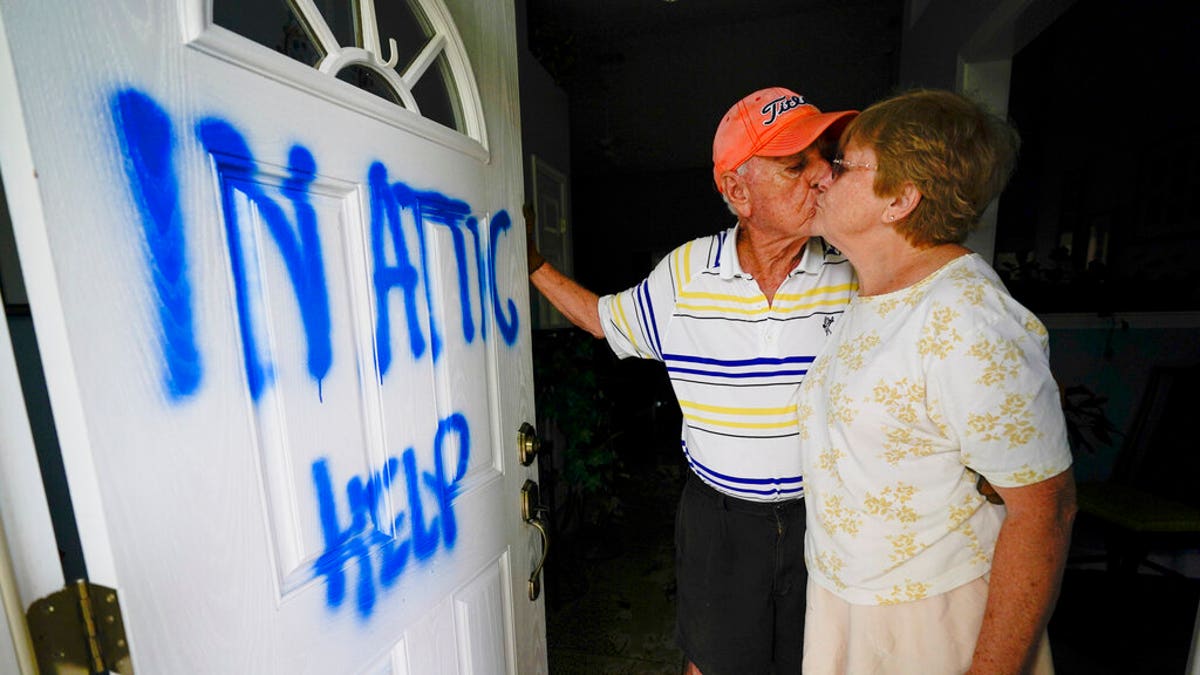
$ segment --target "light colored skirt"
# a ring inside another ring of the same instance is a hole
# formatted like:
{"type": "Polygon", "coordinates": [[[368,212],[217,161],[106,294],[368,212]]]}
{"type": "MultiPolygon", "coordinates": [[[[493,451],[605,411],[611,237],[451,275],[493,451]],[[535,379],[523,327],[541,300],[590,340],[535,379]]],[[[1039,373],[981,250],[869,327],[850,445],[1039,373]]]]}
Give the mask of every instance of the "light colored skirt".
{"type": "MultiPolygon", "coordinates": [[[[817,584],[810,578],[808,582],[803,661],[803,675],[918,674],[922,675],[961,674],[969,668],[987,600],[988,582],[981,578],[937,596],[893,605],[856,605],[849,603],[817,584]]],[[[1044,633],[1031,672],[1036,675],[1054,675],[1049,640],[1044,633]]]]}

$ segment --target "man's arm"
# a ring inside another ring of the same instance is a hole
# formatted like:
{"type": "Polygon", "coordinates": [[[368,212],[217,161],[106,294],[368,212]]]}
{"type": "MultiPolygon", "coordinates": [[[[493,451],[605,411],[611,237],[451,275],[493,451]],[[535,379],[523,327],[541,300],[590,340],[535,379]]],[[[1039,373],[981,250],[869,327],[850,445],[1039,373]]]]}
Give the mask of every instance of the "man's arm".
{"type": "Polygon", "coordinates": [[[1058,475],[1035,484],[1014,488],[994,487],[1006,504],[1007,514],[1001,527],[993,557],[986,609],[969,673],[988,674],[1025,673],[1030,666],[1057,599],[1068,551],[1072,524],[1076,510],[1073,472],[1069,469],[1058,475]]]}
{"type": "Polygon", "coordinates": [[[599,313],[599,296],[580,285],[559,271],[547,262],[538,267],[530,276],[531,282],[560,312],[574,324],[598,338],[604,338],[599,313]]]}
{"type": "Polygon", "coordinates": [[[605,337],[601,324],[599,313],[599,296],[560,272],[544,259],[537,248],[534,233],[536,222],[536,214],[528,203],[523,209],[525,219],[529,276],[532,283],[550,302],[559,311],[575,325],[600,339],[605,337]]]}

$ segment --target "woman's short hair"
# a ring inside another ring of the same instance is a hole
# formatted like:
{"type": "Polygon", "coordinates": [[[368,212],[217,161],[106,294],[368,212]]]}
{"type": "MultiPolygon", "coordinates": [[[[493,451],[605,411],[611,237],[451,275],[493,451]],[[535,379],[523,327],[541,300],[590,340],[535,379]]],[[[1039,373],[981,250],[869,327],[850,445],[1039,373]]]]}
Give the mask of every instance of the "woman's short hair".
{"type": "Polygon", "coordinates": [[[872,105],[851,121],[841,141],[843,147],[852,142],[870,147],[875,153],[878,166],[873,186],[879,196],[895,195],[905,183],[913,183],[922,196],[920,203],[896,228],[914,245],[961,243],[978,223],[985,208],[1002,191],[1014,168],[1020,140],[1015,128],[968,97],[948,91],[919,89],[900,94],[872,105]]]}

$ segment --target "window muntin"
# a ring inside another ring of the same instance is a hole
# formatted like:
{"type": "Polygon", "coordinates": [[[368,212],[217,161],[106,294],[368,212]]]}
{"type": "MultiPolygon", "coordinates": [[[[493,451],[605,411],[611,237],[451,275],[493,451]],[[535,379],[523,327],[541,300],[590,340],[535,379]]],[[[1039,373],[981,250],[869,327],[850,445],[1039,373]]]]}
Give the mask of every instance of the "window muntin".
{"type": "Polygon", "coordinates": [[[423,4],[433,0],[213,0],[213,23],[401,107],[466,135],[471,133],[463,111],[469,108],[462,98],[448,52],[459,45],[456,36],[438,28],[423,4]]]}

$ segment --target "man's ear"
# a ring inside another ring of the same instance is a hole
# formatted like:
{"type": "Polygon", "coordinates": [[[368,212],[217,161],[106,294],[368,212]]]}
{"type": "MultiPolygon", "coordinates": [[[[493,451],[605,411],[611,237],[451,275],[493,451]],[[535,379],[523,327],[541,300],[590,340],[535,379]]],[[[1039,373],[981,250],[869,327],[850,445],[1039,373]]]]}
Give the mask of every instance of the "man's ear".
{"type": "Polygon", "coordinates": [[[722,194],[730,206],[743,218],[750,217],[750,197],[745,177],[733,171],[725,171],[719,177],[722,194]]]}
{"type": "Polygon", "coordinates": [[[917,187],[912,182],[906,182],[901,187],[899,191],[892,199],[885,210],[886,219],[891,222],[901,220],[909,215],[920,203],[922,196],[917,187]]]}

